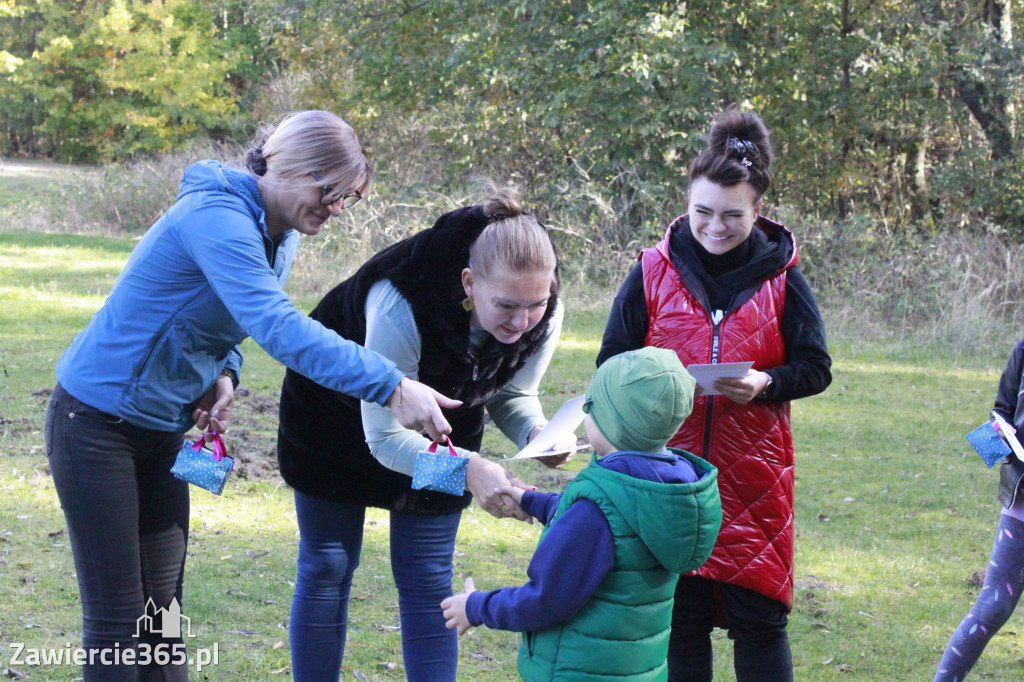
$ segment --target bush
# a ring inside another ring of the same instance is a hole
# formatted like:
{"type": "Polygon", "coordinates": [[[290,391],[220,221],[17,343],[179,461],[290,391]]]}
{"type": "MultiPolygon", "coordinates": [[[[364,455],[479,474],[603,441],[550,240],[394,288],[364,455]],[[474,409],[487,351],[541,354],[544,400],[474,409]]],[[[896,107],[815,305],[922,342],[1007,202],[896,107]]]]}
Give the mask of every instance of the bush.
{"type": "MultiPolygon", "coordinates": [[[[794,230],[800,251],[800,265],[819,299],[830,330],[845,336],[900,338],[947,345],[983,344],[1001,348],[1018,335],[1024,319],[1019,302],[1024,298],[1024,270],[1014,264],[1024,258],[1024,245],[1013,244],[1003,231],[946,228],[938,233],[891,232],[863,214],[833,222],[804,217],[785,205],[768,212],[794,230]]],[[[619,190],[597,182],[581,171],[574,186],[522,188],[525,203],[551,230],[559,255],[563,286],[573,308],[607,307],[641,249],[656,244],[669,221],[685,209],[679,197],[652,197],[640,177],[624,173],[619,190]]],[[[289,291],[304,297],[320,297],[380,249],[429,226],[443,213],[484,199],[482,188],[470,184],[446,193],[430,189],[444,186],[444,165],[425,161],[429,154],[409,154],[405,164],[388,164],[377,172],[374,195],[330,222],[320,237],[304,240],[289,282],[289,291]]],[[[65,174],[61,200],[40,202],[38,209],[49,211],[49,229],[104,234],[140,234],[174,201],[183,167],[200,158],[236,158],[236,150],[199,143],[187,151],[65,174]]],[[[417,133],[407,130],[408,137],[387,152],[415,142],[417,133]]],[[[40,212],[19,207],[19,215],[40,212]]]]}
{"type": "Polygon", "coordinates": [[[957,347],[976,345],[1006,346],[1007,338],[1016,339],[1024,321],[1020,303],[1024,298],[1024,270],[1014,264],[1024,257],[1024,245],[1010,243],[1004,235],[993,232],[973,233],[965,230],[930,234],[909,233],[887,234],[863,216],[831,224],[808,221],[800,231],[801,267],[808,276],[832,327],[839,327],[846,336],[875,336],[884,334],[957,347]]]}
{"type": "Polygon", "coordinates": [[[160,217],[164,211],[174,203],[184,169],[193,162],[209,158],[224,160],[239,155],[236,149],[204,141],[191,144],[186,151],[135,158],[126,162],[92,167],[77,177],[77,181],[63,184],[60,200],[47,207],[53,227],[61,231],[112,235],[117,234],[137,235],[142,233],[160,217]]]}

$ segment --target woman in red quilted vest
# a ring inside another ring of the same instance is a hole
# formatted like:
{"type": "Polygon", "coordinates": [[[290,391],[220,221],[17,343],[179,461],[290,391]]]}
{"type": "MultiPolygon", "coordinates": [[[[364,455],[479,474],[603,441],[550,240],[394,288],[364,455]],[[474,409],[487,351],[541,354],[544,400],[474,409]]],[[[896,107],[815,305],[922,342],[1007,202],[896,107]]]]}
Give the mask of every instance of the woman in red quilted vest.
{"type": "Polygon", "coordinates": [[[718,468],[724,522],[711,558],[697,571],[680,579],[676,592],[668,665],[670,682],[712,680],[711,630],[723,626],[734,641],[734,666],[738,682],[793,680],[792,662],[786,627],[793,600],[794,451],[790,426],[790,401],[823,392],[832,379],[823,323],[813,293],[797,266],[796,242],[788,228],[761,215],[763,197],[771,183],[773,150],[766,127],[757,115],[733,108],[720,115],[709,133],[707,148],[689,165],[688,212],[672,221],[662,242],[645,250],[615,298],[597,364],[618,353],[649,345],[675,349],[684,365],[753,362],[743,377],[719,379],[694,402],[694,410],[669,445],[704,457],[718,468]]]}

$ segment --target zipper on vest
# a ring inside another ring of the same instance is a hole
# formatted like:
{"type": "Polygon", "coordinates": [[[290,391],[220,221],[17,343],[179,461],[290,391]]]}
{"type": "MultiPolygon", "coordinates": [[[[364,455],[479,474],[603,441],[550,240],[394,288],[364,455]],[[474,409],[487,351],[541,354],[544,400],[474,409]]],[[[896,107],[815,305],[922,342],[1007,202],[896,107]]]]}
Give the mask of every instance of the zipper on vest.
{"type": "MultiPolygon", "coordinates": [[[[710,316],[713,325],[712,336],[712,344],[710,364],[718,364],[719,360],[720,344],[720,335],[721,325],[725,314],[723,310],[719,309],[712,312],[710,316]]],[[[703,458],[709,461],[709,454],[712,425],[712,417],[714,400],[714,396],[708,396],[705,414],[705,426],[703,446],[703,458]]]]}
{"type": "Polygon", "coordinates": [[[467,355],[472,362],[473,363],[472,378],[473,381],[477,381],[478,377],[479,362],[479,358],[471,351],[467,351],[467,355]]]}

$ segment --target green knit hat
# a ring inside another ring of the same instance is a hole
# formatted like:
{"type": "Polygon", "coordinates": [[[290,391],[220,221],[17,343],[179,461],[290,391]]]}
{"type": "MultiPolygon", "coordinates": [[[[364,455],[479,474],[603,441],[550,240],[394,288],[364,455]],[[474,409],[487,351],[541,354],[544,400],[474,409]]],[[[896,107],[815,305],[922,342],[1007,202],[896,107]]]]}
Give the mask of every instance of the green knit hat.
{"type": "Polygon", "coordinates": [[[587,392],[583,408],[590,416],[601,433],[613,447],[620,451],[660,452],[675,434],[692,409],[695,381],[686,371],[675,352],[663,348],[645,347],[638,350],[625,352],[608,359],[594,374],[587,392]]]}

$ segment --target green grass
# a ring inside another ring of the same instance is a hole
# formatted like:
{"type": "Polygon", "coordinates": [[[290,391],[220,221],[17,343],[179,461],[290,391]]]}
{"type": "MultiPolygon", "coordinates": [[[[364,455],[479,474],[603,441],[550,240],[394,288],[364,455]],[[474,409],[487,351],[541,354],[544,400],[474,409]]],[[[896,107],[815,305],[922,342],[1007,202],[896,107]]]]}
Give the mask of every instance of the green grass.
{"type": "MultiPolygon", "coordinates": [[[[977,595],[969,577],[985,565],[998,512],[994,498],[995,476],[969,451],[963,435],[987,414],[1011,338],[999,353],[990,355],[841,338],[831,340],[835,381],[824,395],[793,403],[793,424],[797,449],[796,602],[789,627],[798,680],[930,680],[946,640],[977,595]]],[[[47,468],[40,431],[56,359],[102,301],[133,245],[133,240],[13,231],[0,231],[0,581],[0,671],[8,664],[11,643],[60,648],[81,638],[77,586],[62,517],[47,468]]],[[[248,460],[248,477],[234,476],[222,498],[194,489],[184,609],[196,635],[189,648],[219,646],[219,665],[203,672],[208,680],[278,680],[290,677],[287,627],[298,543],[292,496],[267,462],[275,426],[271,405],[284,369],[247,341],[242,381],[251,393],[240,400],[228,445],[248,460]]],[[[369,512],[362,562],[353,589],[344,679],[402,679],[396,596],[388,563],[388,515],[376,510],[369,512]]],[[[480,589],[521,583],[540,528],[491,518],[473,506],[464,515],[457,544],[456,582],[472,575],[480,589]]],[[[606,310],[569,311],[562,343],[542,386],[546,410],[583,390],[592,370],[606,310]]],[[[513,679],[518,636],[479,628],[461,639],[460,678],[468,680],[513,679]]],[[[971,679],[1020,679],[1024,673],[1019,613],[990,644],[971,679]]],[[[584,463],[578,460],[567,473],[547,471],[534,462],[515,463],[513,471],[523,479],[554,489],[584,463]]],[[[30,680],[66,680],[78,676],[76,668],[14,666],[30,680]]],[[[716,631],[716,680],[732,680],[730,641],[716,631]]],[[[492,426],[483,447],[492,456],[508,456],[513,448],[492,426]]]]}
{"type": "Polygon", "coordinates": [[[38,201],[54,193],[57,184],[74,176],[69,167],[53,163],[43,163],[35,160],[29,163],[10,160],[0,160],[0,196],[0,210],[21,206],[29,202],[38,201]]]}

